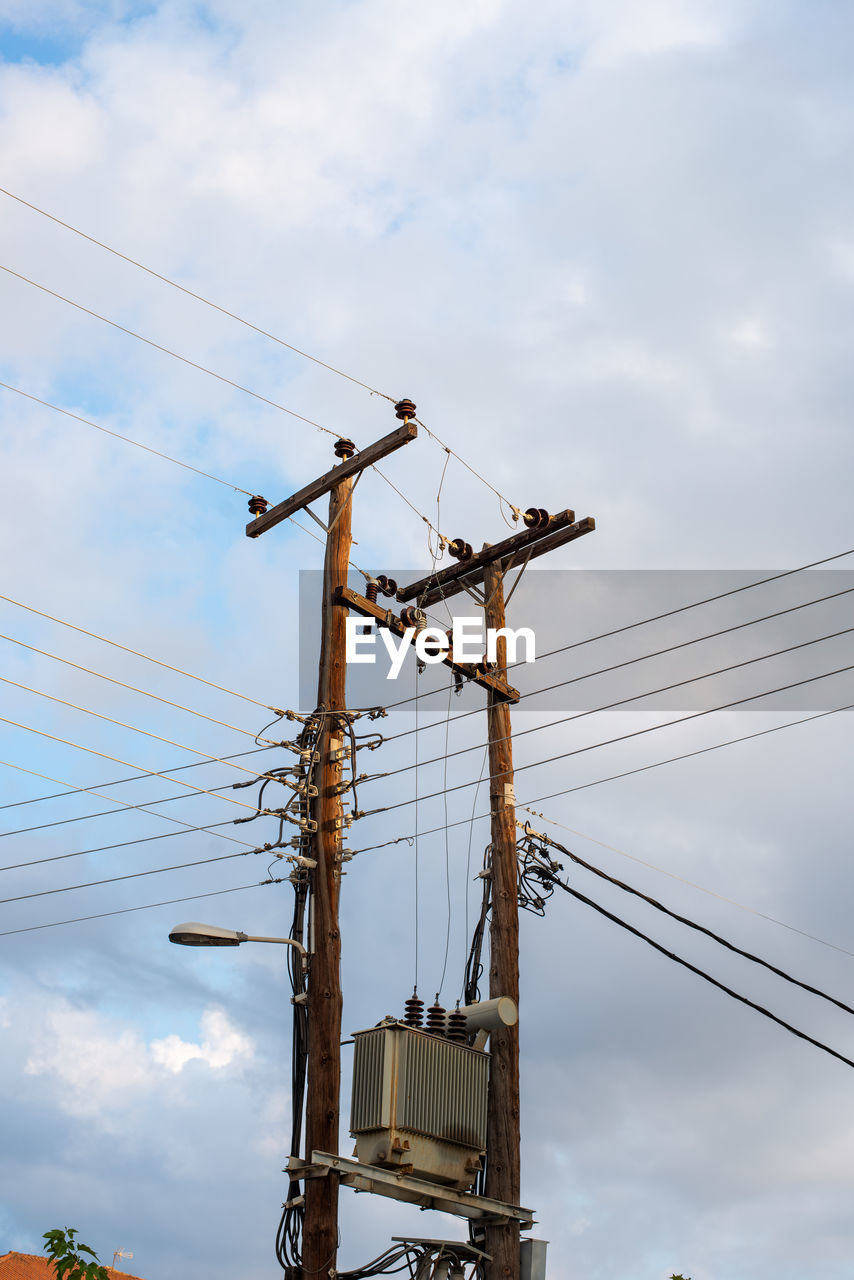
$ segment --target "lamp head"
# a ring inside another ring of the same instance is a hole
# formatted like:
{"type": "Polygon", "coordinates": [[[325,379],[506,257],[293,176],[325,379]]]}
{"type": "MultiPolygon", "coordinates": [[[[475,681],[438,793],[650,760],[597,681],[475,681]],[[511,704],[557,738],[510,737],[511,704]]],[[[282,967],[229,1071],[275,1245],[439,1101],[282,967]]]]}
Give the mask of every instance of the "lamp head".
{"type": "Polygon", "coordinates": [[[189,946],[210,947],[237,946],[242,942],[247,940],[247,935],[241,932],[195,922],[186,922],[174,926],[169,934],[169,939],[172,943],[189,946]]]}

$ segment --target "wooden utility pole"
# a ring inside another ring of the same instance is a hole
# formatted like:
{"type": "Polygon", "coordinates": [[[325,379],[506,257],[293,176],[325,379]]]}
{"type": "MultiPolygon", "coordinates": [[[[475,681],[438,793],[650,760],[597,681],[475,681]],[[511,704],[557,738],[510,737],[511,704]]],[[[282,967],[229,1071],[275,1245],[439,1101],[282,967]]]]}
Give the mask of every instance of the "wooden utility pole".
{"type": "MultiPolygon", "coordinates": [[[[312,914],[313,952],[308,981],[309,1007],[308,1091],[306,1105],[306,1147],[308,1158],[313,1150],[338,1151],[342,1001],[340,969],[341,946],[339,912],[343,802],[341,787],[343,776],[344,719],[334,713],[344,711],[346,703],[346,611],[333,605],[336,589],[347,584],[351,539],[352,477],[338,483],[330,493],[328,531],[324,567],[320,657],[317,706],[324,719],[318,737],[317,797],[312,810],[317,827],[312,850],[318,865],[312,870],[312,914]]],[[[305,1181],[305,1216],[303,1234],[303,1266],[305,1278],[324,1276],[336,1266],[338,1241],[338,1175],[330,1169],[328,1176],[305,1181]]]]}
{"type": "MultiPolygon", "coordinates": [[[[417,437],[413,404],[405,400],[395,407],[403,426],[359,452],[349,440],[338,440],[335,453],[342,460],[332,469],[271,509],[265,499],[253,497],[248,505],[255,518],[246,525],[247,537],[256,538],[325,494],[330,493],[323,581],[317,713],[322,717],[317,739],[316,792],[310,813],[317,828],[313,836],[309,936],[310,965],[307,976],[308,1018],[308,1049],[306,1115],[306,1165],[310,1165],[312,1151],[338,1152],[342,999],[340,970],[341,944],[339,924],[345,728],[346,724],[346,608],[338,595],[347,588],[351,535],[353,488],[361,472],[417,437]]],[[[331,1169],[324,1177],[306,1177],[301,1269],[304,1280],[324,1280],[337,1264],[339,1175],[331,1169]]]]}
{"type": "MultiPolygon", "coordinates": [[[[487,710],[488,750],[490,785],[492,904],[490,928],[489,998],[505,996],[519,1004],[519,937],[517,860],[511,729],[509,703],[490,691],[487,710]]],[[[487,1118],[487,1159],[485,1192],[489,1198],[513,1205],[520,1204],[520,1131],[519,1024],[492,1032],[490,1046],[491,1055],[487,1118]]],[[[520,1264],[520,1224],[512,1221],[486,1227],[485,1250],[492,1260],[484,1263],[486,1280],[518,1280],[520,1264]]],[[[502,564],[494,561],[486,566],[483,579],[485,626],[497,630],[506,626],[502,564]]],[[[499,635],[496,650],[496,675],[506,678],[506,639],[499,635]]]]}

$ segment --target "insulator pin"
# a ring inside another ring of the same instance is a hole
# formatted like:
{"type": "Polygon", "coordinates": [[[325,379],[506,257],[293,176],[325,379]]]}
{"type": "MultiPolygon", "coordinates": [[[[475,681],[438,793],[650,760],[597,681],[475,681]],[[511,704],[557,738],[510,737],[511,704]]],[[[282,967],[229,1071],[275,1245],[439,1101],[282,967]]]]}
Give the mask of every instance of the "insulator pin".
{"type": "Polygon", "coordinates": [[[421,1028],[423,1025],[423,1018],[424,1002],[417,996],[417,992],[414,988],[412,996],[405,1003],[405,1012],[404,1021],[406,1025],[415,1028],[421,1028]]]}
{"type": "Polygon", "coordinates": [[[354,442],[347,438],[342,437],[336,440],[334,447],[334,453],[340,459],[345,460],[355,455],[356,449],[354,442]]]}

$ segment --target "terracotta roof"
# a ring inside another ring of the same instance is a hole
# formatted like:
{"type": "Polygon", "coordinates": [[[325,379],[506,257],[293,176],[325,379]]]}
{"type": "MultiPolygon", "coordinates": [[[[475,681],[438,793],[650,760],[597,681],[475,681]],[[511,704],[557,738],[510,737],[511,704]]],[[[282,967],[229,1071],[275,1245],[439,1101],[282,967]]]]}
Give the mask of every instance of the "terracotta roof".
{"type": "MultiPolygon", "coordinates": [[[[44,1257],[36,1255],[29,1255],[17,1252],[10,1252],[0,1256],[0,1280],[56,1280],[56,1271],[51,1261],[44,1257]]],[[[107,1266],[108,1275],[119,1280],[137,1280],[136,1276],[131,1278],[128,1273],[118,1271],[107,1266]]]]}

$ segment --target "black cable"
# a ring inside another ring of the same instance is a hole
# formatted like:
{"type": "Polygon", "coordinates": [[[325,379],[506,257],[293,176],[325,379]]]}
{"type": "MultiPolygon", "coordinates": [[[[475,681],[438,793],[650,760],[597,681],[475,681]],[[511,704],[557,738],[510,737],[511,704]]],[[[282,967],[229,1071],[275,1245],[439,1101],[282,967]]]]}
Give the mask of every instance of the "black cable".
{"type": "MultiPolygon", "coordinates": [[[[53,855],[19,863],[0,866],[0,872],[15,870],[85,855],[174,837],[196,832],[206,832],[222,826],[229,826],[233,823],[229,820],[224,822],[195,827],[189,826],[184,829],[134,839],[58,855],[53,855]]],[[[254,849],[252,845],[245,841],[235,840],[235,842],[245,845],[247,850],[254,849]]]]}
{"type": "Polygon", "coordinates": [[[736,1000],[755,1010],[799,1038],[820,1049],[854,1069],[854,1062],[821,1042],[794,1027],[764,1007],[746,997],[739,994],[704,971],[670,951],[636,928],[560,880],[554,876],[555,885],[578,900],[640,939],[668,958],[682,966],[736,1000]]]}
{"type": "MultiPolygon", "coordinates": [[[[29,827],[0,832],[0,839],[23,834],[95,819],[105,816],[119,816],[123,808],[146,812],[151,812],[148,806],[172,802],[198,795],[231,790],[233,784],[226,784],[221,786],[200,791],[187,791],[180,794],[144,802],[140,805],[132,805],[116,800],[115,803],[119,808],[91,813],[35,825],[29,827]]],[[[151,814],[169,821],[179,821],[159,814],[151,814]]]]}
{"type": "MultiPolygon", "coordinates": [[[[518,807],[536,804],[605,783],[713,751],[748,740],[774,733],[845,711],[854,710],[854,703],[808,716],[797,720],[731,739],[613,775],[552,793],[535,799],[529,799],[519,803],[518,807]]],[[[395,844],[411,840],[411,836],[401,836],[392,840],[365,847],[355,852],[366,852],[388,847],[395,844]]],[[[449,829],[487,818],[491,815],[487,813],[470,818],[462,818],[446,825],[449,829]]],[[[425,836],[445,830],[445,826],[438,826],[420,833],[425,836]]]]}
{"type": "MultiPolygon", "coordinates": [[[[523,730],[496,741],[514,740],[532,733],[536,733],[602,712],[615,709],[637,701],[682,687],[808,647],[821,642],[854,632],[854,627],[849,627],[729,665],[688,678],[604,704],[523,730]]],[[[535,691],[526,698],[587,679],[617,668],[613,667],[575,677],[535,691]]],[[[451,755],[462,755],[478,749],[479,743],[457,750],[451,755]]],[[[411,769],[414,765],[408,765],[381,775],[387,778],[411,769]]],[[[444,756],[438,756],[422,762],[425,766],[443,761],[444,756]]],[[[633,660],[616,666],[632,665],[633,660]]],[[[406,736],[402,734],[393,737],[406,736]]]]}
{"type": "MultiPolygon", "coordinates": [[[[854,548],[847,550],[755,581],[659,614],[650,616],[560,647],[539,655],[539,660],[630,631],[638,627],[668,618],[746,591],[854,554],[854,548]]],[[[800,609],[833,597],[828,596],[783,610],[752,621],[705,636],[685,643],[697,643],[704,639],[710,638],[777,616],[800,609]]],[[[387,705],[386,710],[394,709],[414,700],[410,697],[387,705]]],[[[430,696],[443,690],[433,689],[414,696],[419,698],[430,696]]],[[[508,671],[524,663],[518,662],[507,666],[508,671]]],[[[658,654],[649,654],[631,661],[639,661],[658,654]]],[[[842,592],[835,594],[846,594],[842,592]]]]}
{"type": "Polygon", "coordinates": [[[29,893],[0,900],[0,905],[72,891],[79,889],[100,886],[111,883],[194,867],[245,856],[251,853],[260,853],[261,849],[256,848],[166,867],[153,869],[106,878],[101,880],[29,893]]]}
{"type": "MultiPolygon", "coordinates": [[[[605,746],[647,734],[663,728],[685,723],[710,714],[737,706],[798,687],[854,669],[854,663],[843,667],[742,698],[670,721],[638,730],[567,752],[560,753],[542,760],[531,762],[497,774],[494,779],[575,756],[605,746]]],[[[371,812],[389,812],[413,803],[410,798],[371,812]]],[[[450,792],[465,789],[476,784],[476,779],[445,789],[450,792]]],[[[420,800],[427,800],[445,794],[441,791],[422,796],[420,800]]]]}
{"type": "Polygon", "coordinates": [[[0,932],[0,937],[9,936],[98,919],[192,901],[215,896],[221,896],[227,894],[274,883],[281,883],[281,879],[271,878],[248,885],[235,886],[234,888],[206,892],[154,903],[108,911],[71,919],[24,927],[0,932]]]}
{"type": "MultiPolygon", "coordinates": [[[[52,794],[0,805],[0,810],[15,807],[20,807],[71,795],[90,792],[101,787],[117,786],[127,782],[142,780],[155,776],[204,767],[207,761],[195,761],[181,765],[169,770],[162,770],[157,773],[146,772],[107,782],[94,784],[90,787],[76,787],[52,794]]],[[[245,757],[274,749],[274,744],[248,750],[221,757],[223,761],[245,757]]],[[[161,803],[164,801],[151,801],[150,803],[161,803]]]]}
{"type": "MultiPolygon", "coordinates": [[[[842,1001],[815,987],[796,978],[773,964],[727,940],[712,930],[677,913],[657,900],[589,863],[550,837],[545,837],[545,843],[557,850],[588,871],[624,891],[644,901],[655,909],[684,925],[703,934],[732,952],[767,969],[787,982],[823,999],[854,1016],[854,1009],[842,1001]]],[[[541,871],[553,883],[557,883],[553,868],[540,864],[541,871]]],[[[528,836],[534,845],[538,844],[537,836],[528,836]]]]}

